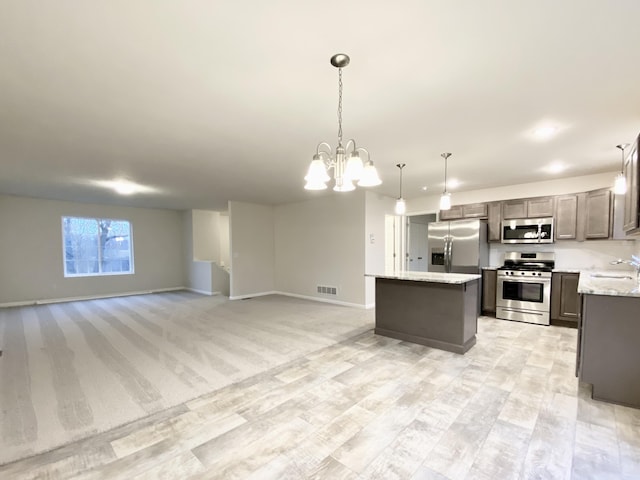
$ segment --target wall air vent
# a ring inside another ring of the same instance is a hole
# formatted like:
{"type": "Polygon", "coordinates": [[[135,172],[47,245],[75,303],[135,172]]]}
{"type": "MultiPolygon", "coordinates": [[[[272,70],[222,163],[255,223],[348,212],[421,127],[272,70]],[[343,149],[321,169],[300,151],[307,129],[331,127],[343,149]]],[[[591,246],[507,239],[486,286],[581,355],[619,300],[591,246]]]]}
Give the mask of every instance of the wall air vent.
{"type": "Polygon", "coordinates": [[[325,295],[337,295],[337,287],[327,286],[317,286],[317,293],[325,295]]]}

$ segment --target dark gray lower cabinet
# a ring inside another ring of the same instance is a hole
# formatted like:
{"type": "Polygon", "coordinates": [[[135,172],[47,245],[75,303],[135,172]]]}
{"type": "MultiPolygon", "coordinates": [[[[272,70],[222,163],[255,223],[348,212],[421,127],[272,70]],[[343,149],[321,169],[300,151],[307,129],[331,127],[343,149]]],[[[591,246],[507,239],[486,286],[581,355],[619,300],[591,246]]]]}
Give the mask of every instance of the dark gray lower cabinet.
{"type": "Polygon", "coordinates": [[[479,279],[460,284],[451,284],[435,282],[391,279],[377,277],[376,281],[375,302],[376,307],[375,318],[375,333],[381,335],[461,354],[465,353],[476,343],[479,285],[479,279]]]}
{"type": "Polygon", "coordinates": [[[553,324],[567,326],[577,328],[581,306],[580,301],[580,297],[577,291],[579,278],[579,273],[557,272],[552,273],[551,300],[551,309],[550,316],[553,324]]]}
{"type": "Polygon", "coordinates": [[[583,299],[582,315],[580,325],[577,363],[579,380],[593,385],[592,395],[594,399],[640,408],[640,329],[638,314],[640,310],[640,298],[584,294],[583,299]]]}
{"type": "Polygon", "coordinates": [[[482,314],[495,314],[496,310],[496,296],[497,274],[497,270],[486,270],[482,270],[482,314]]]}

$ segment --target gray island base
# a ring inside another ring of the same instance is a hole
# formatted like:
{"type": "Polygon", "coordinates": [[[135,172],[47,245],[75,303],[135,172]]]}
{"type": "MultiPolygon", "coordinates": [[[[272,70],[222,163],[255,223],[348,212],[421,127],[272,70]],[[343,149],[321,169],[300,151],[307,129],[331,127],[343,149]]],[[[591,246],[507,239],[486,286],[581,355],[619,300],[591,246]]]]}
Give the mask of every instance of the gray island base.
{"type": "Polygon", "coordinates": [[[401,275],[376,276],[375,293],[376,304],[375,321],[375,333],[381,335],[448,351],[460,354],[467,352],[476,342],[479,283],[480,275],[449,274],[443,273],[422,274],[409,273],[401,275]]]}

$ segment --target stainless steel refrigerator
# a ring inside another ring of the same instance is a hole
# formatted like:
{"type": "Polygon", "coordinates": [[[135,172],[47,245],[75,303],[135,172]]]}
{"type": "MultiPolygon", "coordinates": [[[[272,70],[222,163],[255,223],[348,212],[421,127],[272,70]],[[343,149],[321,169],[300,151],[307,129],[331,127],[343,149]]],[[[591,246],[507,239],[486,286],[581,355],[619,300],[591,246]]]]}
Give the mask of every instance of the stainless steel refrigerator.
{"type": "Polygon", "coordinates": [[[428,224],[428,237],[429,259],[428,271],[435,272],[480,274],[482,267],[488,266],[489,252],[487,241],[487,227],[486,222],[475,219],[466,219],[438,222],[432,222],[428,224]]]}

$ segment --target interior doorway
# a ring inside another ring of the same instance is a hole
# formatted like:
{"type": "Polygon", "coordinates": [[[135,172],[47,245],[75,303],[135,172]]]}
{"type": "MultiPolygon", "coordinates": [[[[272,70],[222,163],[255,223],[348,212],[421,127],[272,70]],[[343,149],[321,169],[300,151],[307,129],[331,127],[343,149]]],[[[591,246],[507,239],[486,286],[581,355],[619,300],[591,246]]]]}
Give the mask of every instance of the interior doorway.
{"type": "Polygon", "coordinates": [[[407,216],[406,229],[407,229],[406,240],[406,263],[405,267],[407,271],[415,271],[424,272],[428,271],[428,254],[429,250],[428,239],[428,223],[435,222],[437,218],[435,213],[431,214],[426,214],[407,216]]]}

